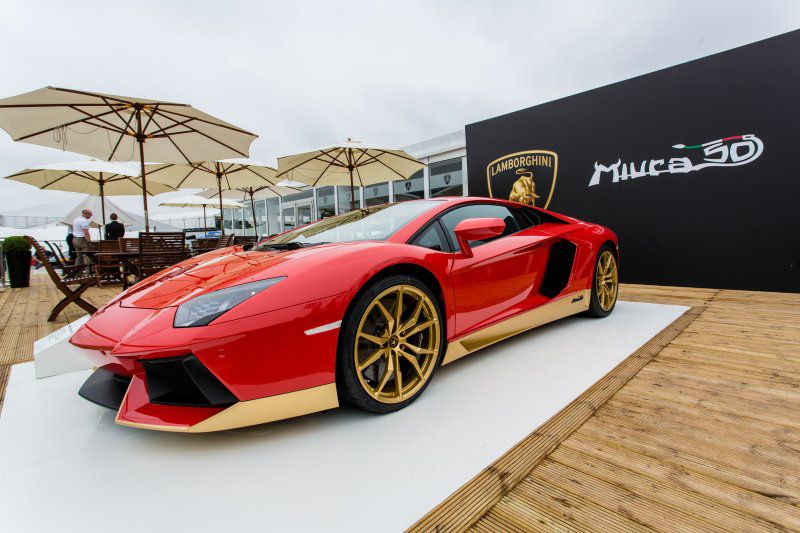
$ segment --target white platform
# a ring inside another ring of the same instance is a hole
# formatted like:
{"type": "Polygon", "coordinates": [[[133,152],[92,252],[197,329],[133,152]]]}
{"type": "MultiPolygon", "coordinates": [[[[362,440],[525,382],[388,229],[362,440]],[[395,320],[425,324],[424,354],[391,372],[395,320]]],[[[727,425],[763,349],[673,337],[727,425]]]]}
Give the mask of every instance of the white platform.
{"type": "Polygon", "coordinates": [[[400,531],[411,524],[569,402],[683,312],[685,307],[622,302],[608,319],[569,318],[496,345],[441,369],[421,399],[409,408],[391,415],[377,416],[345,408],[296,419],[222,433],[189,435],[146,431],[114,425],[112,412],[80,399],[76,391],[90,372],[80,371],[36,381],[31,363],[14,366],[0,419],[0,529],[11,532],[162,531],[400,531]]]}
{"type": "Polygon", "coordinates": [[[34,361],[36,378],[43,378],[92,368],[92,364],[84,354],[84,350],[69,343],[69,339],[81,326],[89,320],[90,316],[86,315],[70,323],[50,334],[34,342],[34,361]]]}

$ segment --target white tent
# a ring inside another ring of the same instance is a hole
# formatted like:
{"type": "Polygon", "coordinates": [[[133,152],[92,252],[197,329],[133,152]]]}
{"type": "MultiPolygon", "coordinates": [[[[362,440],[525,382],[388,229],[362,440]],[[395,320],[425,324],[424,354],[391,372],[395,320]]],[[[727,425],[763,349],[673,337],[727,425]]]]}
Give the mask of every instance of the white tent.
{"type": "MultiPolygon", "coordinates": [[[[127,233],[135,233],[141,231],[145,231],[145,221],[143,217],[125,210],[115,203],[114,201],[107,197],[105,200],[107,218],[111,213],[115,213],[119,216],[118,221],[124,225],[127,233]]],[[[81,212],[85,209],[90,209],[93,213],[90,222],[91,227],[95,228],[99,228],[101,224],[100,198],[97,196],[89,196],[78,204],[60,220],[64,224],[71,224],[77,217],[81,216],[81,212]]],[[[171,232],[181,231],[183,230],[164,222],[151,223],[152,231],[171,232]]]]}
{"type": "Polygon", "coordinates": [[[21,236],[28,235],[40,241],[64,241],[67,233],[67,229],[65,225],[61,224],[51,224],[51,225],[33,228],[24,229],[0,226],[0,239],[6,238],[12,236],[21,236]]]}

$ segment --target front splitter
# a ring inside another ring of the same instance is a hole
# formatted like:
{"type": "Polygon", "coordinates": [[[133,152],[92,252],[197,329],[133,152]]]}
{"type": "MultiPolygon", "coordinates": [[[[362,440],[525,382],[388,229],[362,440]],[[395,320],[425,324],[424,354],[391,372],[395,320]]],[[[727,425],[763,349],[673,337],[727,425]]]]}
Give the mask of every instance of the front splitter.
{"type": "MultiPolygon", "coordinates": [[[[199,433],[219,431],[271,422],[296,417],[339,407],[337,391],[335,383],[323,385],[289,393],[236,403],[199,422],[189,425],[176,425],[144,423],[133,420],[135,413],[126,410],[128,392],[115,419],[116,424],[152,430],[191,433],[199,433]]],[[[198,409],[190,406],[182,409],[198,409]]]]}
{"type": "Polygon", "coordinates": [[[130,377],[120,376],[110,371],[103,368],[98,368],[94,372],[81,387],[78,394],[85,399],[98,405],[115,410],[118,410],[123,401],[130,384],[130,377]]]}

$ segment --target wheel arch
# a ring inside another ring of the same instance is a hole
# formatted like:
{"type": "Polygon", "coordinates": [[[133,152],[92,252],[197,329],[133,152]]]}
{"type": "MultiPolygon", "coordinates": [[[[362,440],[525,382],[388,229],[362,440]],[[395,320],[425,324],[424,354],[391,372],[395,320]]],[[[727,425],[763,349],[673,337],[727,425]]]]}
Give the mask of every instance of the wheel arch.
{"type": "Polygon", "coordinates": [[[409,275],[418,279],[428,286],[440,303],[444,315],[446,318],[446,301],[442,286],[435,274],[428,269],[416,263],[403,262],[386,266],[377,271],[368,278],[354,295],[348,305],[342,320],[342,324],[346,323],[350,316],[352,309],[359,298],[370,286],[380,280],[393,275],[409,275]]]}
{"type": "Polygon", "coordinates": [[[338,360],[344,338],[341,333],[344,326],[348,323],[354,307],[363,293],[372,285],[380,280],[393,275],[409,275],[418,279],[428,286],[440,304],[443,315],[442,326],[442,340],[446,350],[447,342],[447,305],[442,286],[435,274],[428,269],[416,263],[402,262],[383,267],[368,278],[353,296],[348,304],[343,317],[337,341],[337,359],[336,370],[337,376],[339,371],[338,360]]]}
{"type": "Polygon", "coordinates": [[[610,239],[606,239],[601,245],[600,248],[601,248],[607,245],[611,248],[617,261],[619,261],[619,251],[617,242],[614,241],[610,239]]]}
{"type": "Polygon", "coordinates": [[[619,247],[617,242],[609,239],[604,242],[602,246],[608,245],[611,248],[617,263],[617,268],[619,271],[620,265],[620,260],[619,247]]]}

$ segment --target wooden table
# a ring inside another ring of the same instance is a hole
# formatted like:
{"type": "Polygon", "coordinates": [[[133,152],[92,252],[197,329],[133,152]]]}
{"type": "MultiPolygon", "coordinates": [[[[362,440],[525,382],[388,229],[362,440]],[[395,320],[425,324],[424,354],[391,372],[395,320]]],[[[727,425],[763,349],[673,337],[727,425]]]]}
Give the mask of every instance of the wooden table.
{"type": "Polygon", "coordinates": [[[138,258],[140,252],[132,250],[105,252],[88,250],[90,251],[80,251],[79,253],[85,254],[90,258],[92,263],[100,263],[102,259],[108,259],[107,263],[113,263],[116,259],[122,268],[122,278],[123,288],[127,288],[127,273],[131,273],[134,269],[131,268],[131,259],[138,258]]]}

